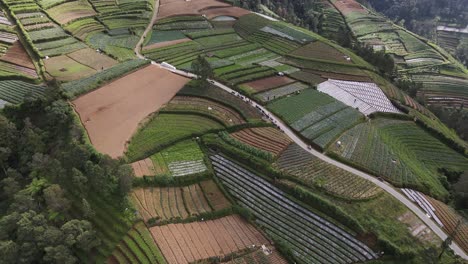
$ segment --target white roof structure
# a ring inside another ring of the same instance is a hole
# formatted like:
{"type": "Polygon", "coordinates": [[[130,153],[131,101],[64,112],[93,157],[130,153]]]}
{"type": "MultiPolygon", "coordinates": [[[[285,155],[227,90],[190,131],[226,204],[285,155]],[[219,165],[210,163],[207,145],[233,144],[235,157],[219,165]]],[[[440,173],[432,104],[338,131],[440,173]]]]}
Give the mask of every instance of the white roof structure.
{"type": "Polygon", "coordinates": [[[390,101],[375,83],[361,82],[336,80],[334,79],[329,79],[329,80],[319,84],[317,89],[322,92],[326,93],[331,96],[347,105],[357,109],[366,116],[375,112],[386,112],[401,113],[390,101]]]}

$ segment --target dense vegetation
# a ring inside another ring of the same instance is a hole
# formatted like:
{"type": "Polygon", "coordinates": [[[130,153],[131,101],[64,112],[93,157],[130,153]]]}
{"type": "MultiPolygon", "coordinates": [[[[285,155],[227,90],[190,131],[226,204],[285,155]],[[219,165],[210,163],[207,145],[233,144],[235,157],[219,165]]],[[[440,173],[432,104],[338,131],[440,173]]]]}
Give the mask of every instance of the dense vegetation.
{"type": "Polygon", "coordinates": [[[437,20],[446,21],[453,24],[464,25],[468,25],[468,13],[466,7],[466,2],[463,0],[417,0],[410,1],[404,0],[361,0],[359,1],[365,4],[369,4],[379,12],[380,12],[402,24],[410,30],[420,35],[431,37],[437,20]]]}
{"type": "Polygon", "coordinates": [[[99,191],[101,201],[111,201],[115,208],[122,208],[125,203],[125,197],[131,186],[132,173],[127,166],[95,152],[86,144],[82,130],[76,122],[71,108],[57,90],[50,88],[43,99],[29,100],[18,106],[7,106],[0,117],[0,140],[1,164],[0,179],[2,188],[0,190],[0,253],[3,263],[75,263],[84,256],[91,257],[97,246],[103,246],[93,223],[96,207],[91,197],[93,193],[99,191]]]}

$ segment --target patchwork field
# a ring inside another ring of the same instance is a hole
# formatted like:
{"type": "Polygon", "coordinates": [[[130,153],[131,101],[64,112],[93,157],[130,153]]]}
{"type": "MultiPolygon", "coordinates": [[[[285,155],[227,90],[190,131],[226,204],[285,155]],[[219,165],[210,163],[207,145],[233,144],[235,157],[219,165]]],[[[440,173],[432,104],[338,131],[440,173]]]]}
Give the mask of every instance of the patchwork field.
{"type": "Polygon", "coordinates": [[[159,247],[169,263],[189,263],[201,260],[206,260],[211,257],[223,257],[235,252],[250,248],[254,245],[257,247],[264,244],[269,244],[269,242],[262,234],[240,217],[236,215],[223,217],[219,219],[185,224],[171,224],[164,226],[156,226],[149,229],[159,247]]]}
{"type": "Polygon", "coordinates": [[[142,120],[150,114],[158,110],[161,106],[169,101],[186,83],[187,79],[151,65],[135,72],[104,86],[97,90],[80,97],[73,101],[76,110],[80,116],[81,120],[87,131],[91,141],[97,150],[113,157],[118,157],[123,155],[126,145],[142,120]],[[108,130],[113,132],[109,135],[108,130]],[[159,84],[155,87],[155,83],[159,84]]]}
{"type": "Polygon", "coordinates": [[[195,140],[186,140],[175,144],[143,160],[132,163],[135,174],[138,177],[159,175],[182,176],[206,172],[207,168],[204,159],[204,154],[195,140]]]}
{"type": "Polygon", "coordinates": [[[454,236],[454,241],[466,252],[468,252],[468,224],[464,220],[463,216],[460,215],[454,210],[445,204],[437,200],[427,196],[425,196],[429,203],[435,208],[435,213],[441,221],[443,223],[443,227],[444,231],[448,234],[452,234],[457,227],[456,233],[454,236]]]}
{"type": "Polygon", "coordinates": [[[132,191],[132,198],[138,209],[139,215],[143,218],[145,222],[157,223],[163,221],[168,221],[178,219],[184,219],[202,214],[227,208],[232,205],[224,196],[213,181],[204,181],[199,183],[183,187],[154,187],[137,188],[132,191]]]}
{"type": "Polygon", "coordinates": [[[108,259],[108,263],[130,264],[133,263],[152,263],[165,264],[167,263],[165,259],[159,249],[156,245],[147,228],[141,221],[133,226],[127,234],[117,246],[112,254],[108,259]]]}
{"type": "Polygon", "coordinates": [[[370,260],[378,257],[372,250],[343,230],[286,197],[284,193],[265,180],[261,178],[237,164],[220,155],[210,156],[216,175],[220,179],[232,196],[242,205],[250,209],[256,219],[256,223],[266,230],[267,234],[273,235],[287,241],[296,259],[305,263],[322,262],[326,263],[332,260],[338,262],[356,262],[370,260]]]}
{"type": "Polygon", "coordinates": [[[384,178],[397,186],[415,187],[419,190],[437,197],[445,197],[447,192],[438,178],[438,169],[443,168],[458,171],[466,170],[468,166],[467,159],[442,143],[412,122],[408,122],[386,119],[377,119],[370,122],[360,124],[343,134],[339,139],[341,146],[333,145],[332,150],[343,158],[384,178]]]}
{"type": "Polygon", "coordinates": [[[243,143],[262,150],[271,153],[275,156],[279,155],[288,145],[292,142],[291,139],[277,129],[270,127],[263,128],[250,128],[241,130],[230,134],[233,138],[243,143]]]}
{"type": "Polygon", "coordinates": [[[152,155],[165,147],[178,141],[202,135],[209,132],[218,131],[224,129],[224,126],[216,120],[201,115],[193,114],[188,114],[165,113],[157,115],[153,118],[138,131],[131,139],[126,155],[132,162],[152,155]]]}
{"type": "Polygon", "coordinates": [[[324,93],[311,89],[307,89],[298,94],[293,95],[276,100],[266,106],[274,113],[280,117],[290,125],[295,130],[303,136],[323,149],[328,145],[337,137],[342,133],[357,123],[361,122],[362,116],[358,111],[338,101],[324,93]]]}
{"type": "Polygon", "coordinates": [[[308,153],[298,145],[292,144],[280,155],[275,165],[282,171],[294,177],[307,186],[320,188],[333,195],[339,197],[352,200],[370,199],[382,193],[381,189],[371,182],[323,161],[308,153]]]}

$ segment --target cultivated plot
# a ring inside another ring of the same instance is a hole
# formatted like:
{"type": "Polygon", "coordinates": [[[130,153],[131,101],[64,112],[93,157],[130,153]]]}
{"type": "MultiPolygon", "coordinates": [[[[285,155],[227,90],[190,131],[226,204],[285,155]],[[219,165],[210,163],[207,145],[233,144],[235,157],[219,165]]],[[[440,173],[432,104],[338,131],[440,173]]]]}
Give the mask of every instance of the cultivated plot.
{"type": "Polygon", "coordinates": [[[188,80],[185,78],[171,73],[156,66],[151,65],[106,85],[99,89],[78,98],[73,103],[88,133],[92,143],[98,151],[109,155],[112,157],[118,157],[123,155],[127,141],[129,140],[141,121],[150,114],[158,110],[163,104],[167,103],[188,80]]]}

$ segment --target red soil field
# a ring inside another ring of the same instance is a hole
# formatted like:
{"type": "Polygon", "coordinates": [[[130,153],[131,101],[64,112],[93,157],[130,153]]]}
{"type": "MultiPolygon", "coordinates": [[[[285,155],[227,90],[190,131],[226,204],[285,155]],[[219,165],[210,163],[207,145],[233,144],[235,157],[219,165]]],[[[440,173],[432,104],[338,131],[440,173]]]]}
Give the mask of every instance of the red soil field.
{"type": "Polygon", "coordinates": [[[366,12],[366,11],[359,3],[354,0],[339,0],[333,3],[337,9],[345,15],[350,13],[353,12],[366,12]]]}
{"type": "Polygon", "coordinates": [[[286,136],[282,133],[276,129],[271,127],[265,128],[248,128],[231,134],[231,136],[240,141],[244,143],[265,151],[269,152],[276,156],[280,154],[292,141],[286,136]]]}
{"type": "Polygon", "coordinates": [[[164,47],[173,45],[190,41],[192,40],[188,38],[184,38],[182,39],[174,40],[170,41],[166,41],[152,44],[144,47],[142,51],[149,50],[164,47]]]}
{"type": "Polygon", "coordinates": [[[430,202],[435,209],[436,214],[443,224],[443,229],[447,234],[451,234],[454,230],[460,218],[462,220],[462,224],[460,225],[456,234],[454,237],[454,241],[466,252],[468,252],[468,224],[464,223],[462,216],[458,215],[454,210],[442,202],[425,195],[426,199],[430,202]]]}
{"type": "Polygon", "coordinates": [[[284,76],[275,76],[271,77],[265,78],[250,82],[242,84],[242,85],[246,85],[250,87],[256,91],[259,92],[274,88],[288,84],[294,82],[294,80],[284,76]]]}
{"type": "Polygon", "coordinates": [[[183,187],[157,187],[135,188],[132,193],[133,204],[138,208],[138,212],[145,222],[152,218],[160,220],[168,220],[180,217],[184,219],[190,216],[198,215],[202,213],[210,212],[214,210],[220,210],[228,207],[231,205],[217,186],[213,181],[208,180],[198,184],[194,184],[183,187]]]}
{"type": "Polygon", "coordinates": [[[230,7],[209,8],[208,9],[200,10],[201,13],[205,15],[208,19],[212,19],[219,16],[228,16],[238,18],[244,15],[250,14],[250,11],[237,7],[230,6],[230,7]]]}
{"type": "Polygon", "coordinates": [[[164,18],[173,16],[186,15],[200,15],[203,13],[199,10],[216,7],[230,7],[231,5],[226,3],[215,1],[217,0],[194,0],[190,1],[180,0],[166,0],[162,1],[159,7],[158,20],[164,18]]]}
{"type": "Polygon", "coordinates": [[[209,258],[218,256],[222,257],[227,255],[247,248],[253,245],[260,246],[263,244],[269,244],[269,241],[251,225],[239,216],[235,215],[231,215],[219,219],[202,222],[197,222],[185,224],[171,224],[164,226],[159,226],[151,227],[150,230],[157,244],[169,263],[174,264],[188,263],[209,258]]]}
{"type": "Polygon", "coordinates": [[[345,55],[341,52],[333,47],[324,43],[321,41],[315,41],[293,51],[291,55],[302,57],[314,58],[315,59],[331,61],[348,64],[353,64],[352,60],[346,60],[345,55]]]}
{"type": "Polygon", "coordinates": [[[14,64],[31,69],[35,69],[35,67],[31,59],[22,45],[20,41],[16,41],[7,51],[5,55],[0,58],[0,60],[14,64]]]}
{"type": "Polygon", "coordinates": [[[134,171],[136,177],[151,176],[155,175],[155,169],[152,161],[150,161],[152,160],[148,158],[143,160],[142,160],[132,163],[131,165],[134,171]]]}
{"type": "Polygon", "coordinates": [[[76,110],[89,135],[91,141],[95,148],[102,153],[107,154],[114,158],[122,156],[125,150],[126,144],[137,129],[140,122],[146,117],[160,108],[170,100],[188,81],[188,79],[160,68],[154,65],[151,65],[123,77],[81,97],[73,101],[76,110]]]}

